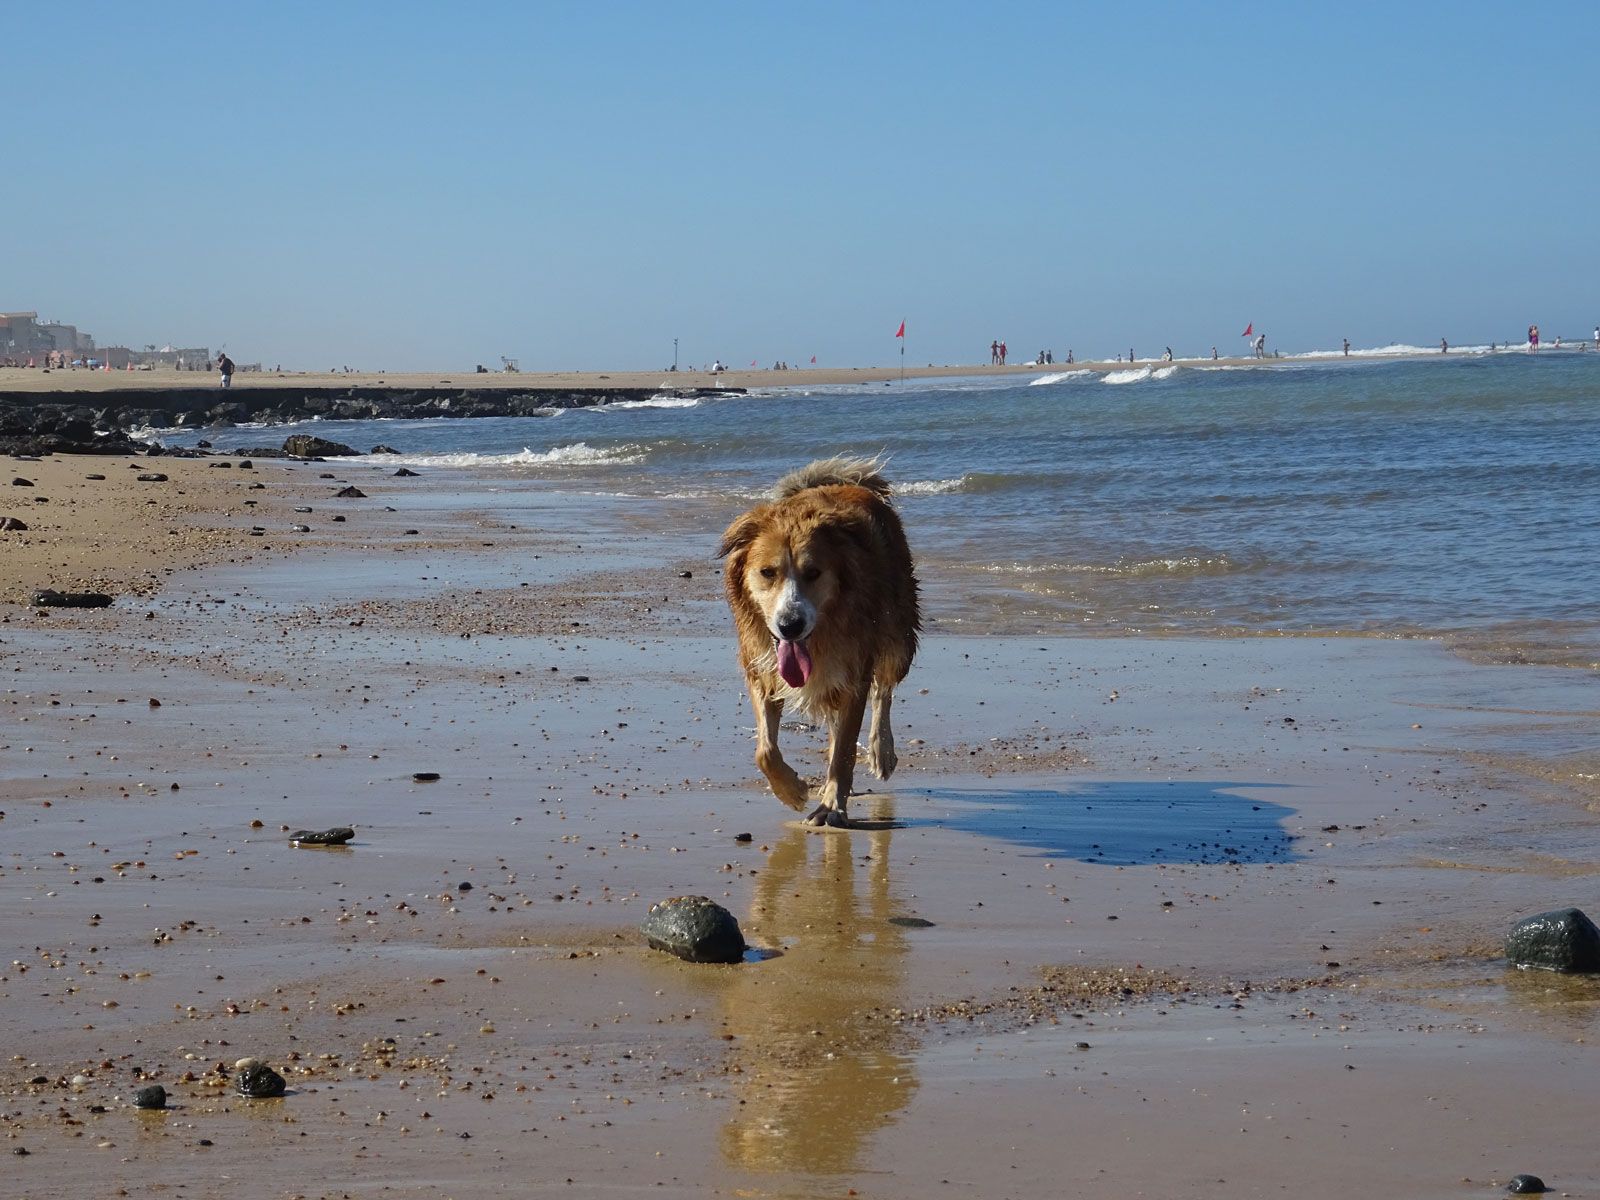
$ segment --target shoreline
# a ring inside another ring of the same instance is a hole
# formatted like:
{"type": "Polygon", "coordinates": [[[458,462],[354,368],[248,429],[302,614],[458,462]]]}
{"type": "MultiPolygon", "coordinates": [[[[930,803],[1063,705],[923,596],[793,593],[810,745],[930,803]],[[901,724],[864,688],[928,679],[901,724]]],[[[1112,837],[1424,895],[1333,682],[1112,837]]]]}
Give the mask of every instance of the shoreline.
{"type": "MultiPolygon", "coordinates": [[[[39,1200],[117,1183],[138,1194],[212,1152],[244,1196],[280,1194],[284,1157],[334,1191],[418,1185],[460,1196],[520,1195],[529,1180],[571,1178],[580,1190],[699,1195],[710,1189],[922,1197],[948,1182],[976,1195],[1003,1172],[1024,1195],[1058,1192],[1064,1163],[1084,1161],[1149,1194],[1189,1194],[1215,1178],[1322,1199],[1377,1184],[1422,1196],[1532,1170],[1573,1194],[1600,1184],[1584,1151],[1583,1100],[1600,1098],[1584,1039],[1595,1031],[1597,1001],[1585,981],[1522,977],[1493,956],[1510,919],[1584,895],[1600,866],[1600,832],[1581,794],[1518,767],[1593,735],[1587,680],[1571,672],[1473,666],[1428,643],[1361,640],[931,635],[896,705],[903,772],[852,807],[870,828],[808,833],[760,786],[715,568],[680,540],[645,537],[626,508],[533,488],[515,505],[477,509],[446,471],[402,481],[361,460],[293,465],[252,493],[232,468],[139,459],[166,471],[193,511],[158,510],[153,555],[170,528],[247,523],[236,494],[266,498],[314,531],[235,559],[155,575],[166,586],[130,610],[7,612],[0,639],[13,713],[0,780],[0,891],[15,949],[0,977],[12,1104],[17,1186],[39,1200]],[[651,900],[687,891],[717,897],[774,958],[733,968],[692,967],[645,949],[634,930],[651,900]],[[214,1066],[263,1054],[291,1080],[284,1101],[238,1102],[214,1066]],[[289,848],[284,827],[356,826],[350,850],[289,848]],[[142,1081],[164,1082],[175,1108],[136,1114],[125,1096],[142,1081]],[[347,478],[369,495],[334,507],[328,493],[347,478]]],[[[821,760],[817,734],[786,728],[785,751],[809,774],[821,760]]],[[[54,543],[81,570],[105,548],[54,543]]],[[[104,470],[106,459],[58,459],[63,472],[104,470]]]]}
{"type": "MultiPolygon", "coordinates": [[[[0,368],[0,395],[81,392],[91,394],[161,390],[212,391],[225,398],[231,393],[285,389],[319,391],[382,387],[390,390],[465,389],[474,392],[656,390],[826,386],[897,381],[903,373],[898,363],[886,366],[796,367],[781,371],[764,368],[729,368],[716,374],[708,370],[650,371],[615,370],[495,372],[476,374],[472,370],[407,372],[354,372],[266,371],[235,374],[233,388],[224,393],[214,372],[63,370],[0,368]]],[[[1172,366],[1189,369],[1251,369],[1423,361],[1450,362],[1486,356],[1489,352],[1471,346],[1443,355],[1433,351],[1359,352],[1347,356],[1323,354],[1261,358],[1240,355],[1212,358],[1140,358],[1134,361],[1094,360],[1052,364],[1010,363],[1004,366],[976,363],[906,365],[903,372],[906,379],[1024,377],[1080,371],[1100,373],[1172,366]]],[[[1544,356],[1582,353],[1576,346],[1539,351],[1544,356]]]]}

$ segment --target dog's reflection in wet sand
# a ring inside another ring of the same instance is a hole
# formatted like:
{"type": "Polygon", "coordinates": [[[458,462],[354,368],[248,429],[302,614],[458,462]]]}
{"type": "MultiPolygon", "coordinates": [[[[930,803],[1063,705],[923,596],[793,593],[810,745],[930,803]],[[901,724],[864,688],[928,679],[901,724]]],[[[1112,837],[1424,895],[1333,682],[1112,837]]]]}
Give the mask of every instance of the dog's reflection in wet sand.
{"type": "Polygon", "coordinates": [[[744,930],[752,944],[782,949],[780,957],[743,966],[723,999],[725,1029],[732,1034],[730,1067],[736,1107],[721,1136],[722,1152],[731,1165],[769,1171],[841,1172],[858,1168],[869,1138],[908,1103],[915,1090],[912,1035],[892,1021],[890,1010],[907,1002],[903,993],[908,931],[888,921],[904,912],[890,894],[890,822],[868,820],[852,833],[812,832],[793,826],[784,831],[760,875],[744,930]]]}

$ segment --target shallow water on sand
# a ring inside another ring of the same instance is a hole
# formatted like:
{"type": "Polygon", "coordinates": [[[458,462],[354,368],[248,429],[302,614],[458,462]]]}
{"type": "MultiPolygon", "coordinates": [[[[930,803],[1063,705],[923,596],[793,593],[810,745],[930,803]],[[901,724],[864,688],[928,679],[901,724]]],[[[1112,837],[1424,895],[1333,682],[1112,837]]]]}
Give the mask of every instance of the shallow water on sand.
{"type": "Polygon", "coordinates": [[[615,497],[642,522],[687,538],[709,558],[723,523],[793,466],[829,453],[886,454],[918,557],[949,585],[933,598],[943,619],[1020,629],[1469,632],[1488,654],[1514,658],[1519,642],[1566,647],[1573,662],[1600,657],[1593,601],[1600,575],[1600,354],[1466,356],[1441,361],[1296,363],[1249,371],[1185,367],[1113,387],[1089,373],[823,388],[566,411],[547,418],[321,423],[267,430],[163,433],[173,444],[260,445],[303,427],[362,448],[381,440],[404,451],[393,459],[490,495],[499,509],[559,522],[561,493],[572,493],[615,497]]]}

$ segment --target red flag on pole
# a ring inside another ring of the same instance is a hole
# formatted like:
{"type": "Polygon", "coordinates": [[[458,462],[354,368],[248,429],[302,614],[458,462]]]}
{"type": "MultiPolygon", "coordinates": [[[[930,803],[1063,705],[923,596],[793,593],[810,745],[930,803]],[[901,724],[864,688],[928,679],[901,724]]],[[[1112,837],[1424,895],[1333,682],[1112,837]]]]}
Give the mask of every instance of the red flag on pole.
{"type": "Polygon", "coordinates": [[[1246,330],[1240,335],[1243,337],[1250,337],[1253,333],[1253,321],[1247,325],[1246,330]]]}
{"type": "Polygon", "coordinates": [[[895,335],[896,338],[904,338],[905,334],[905,321],[903,319],[895,335]]]}
{"type": "Polygon", "coordinates": [[[818,361],[814,354],[810,359],[810,364],[814,364],[818,361]]]}
{"type": "Polygon", "coordinates": [[[751,360],[750,367],[757,367],[757,360],[751,360]]]}

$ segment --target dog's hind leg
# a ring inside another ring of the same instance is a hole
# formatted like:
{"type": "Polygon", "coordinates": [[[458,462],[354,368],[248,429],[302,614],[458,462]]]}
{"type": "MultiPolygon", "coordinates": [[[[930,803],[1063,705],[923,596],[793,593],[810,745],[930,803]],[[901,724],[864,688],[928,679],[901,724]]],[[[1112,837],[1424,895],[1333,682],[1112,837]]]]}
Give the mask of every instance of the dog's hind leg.
{"type": "Polygon", "coordinates": [[[821,803],[805,820],[812,825],[829,825],[842,827],[846,824],[848,800],[852,790],[858,738],[864,715],[866,698],[863,692],[846,696],[842,707],[835,711],[831,727],[827,776],[821,792],[821,803]]]}
{"type": "Polygon", "coordinates": [[[766,777],[772,790],[779,800],[792,809],[802,810],[810,797],[805,784],[783,758],[777,744],[778,729],[782,711],[782,702],[763,693],[752,683],[750,687],[750,695],[757,725],[757,740],[756,763],[766,777]]]}
{"type": "Polygon", "coordinates": [[[872,695],[872,718],[867,750],[867,766],[879,780],[888,780],[898,765],[890,719],[893,688],[875,683],[872,695]]]}

